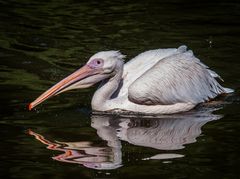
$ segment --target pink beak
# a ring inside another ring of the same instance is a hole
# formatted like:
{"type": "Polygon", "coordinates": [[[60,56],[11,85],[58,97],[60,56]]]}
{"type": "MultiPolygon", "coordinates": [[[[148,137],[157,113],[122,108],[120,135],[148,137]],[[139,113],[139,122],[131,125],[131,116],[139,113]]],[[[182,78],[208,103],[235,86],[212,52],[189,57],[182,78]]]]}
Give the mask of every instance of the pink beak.
{"type": "Polygon", "coordinates": [[[60,93],[67,90],[74,89],[72,86],[81,80],[85,78],[93,75],[99,72],[95,69],[91,68],[87,65],[86,65],[81,68],[65,78],[56,84],[41,95],[34,101],[28,105],[28,109],[30,110],[47,99],[60,93]]]}

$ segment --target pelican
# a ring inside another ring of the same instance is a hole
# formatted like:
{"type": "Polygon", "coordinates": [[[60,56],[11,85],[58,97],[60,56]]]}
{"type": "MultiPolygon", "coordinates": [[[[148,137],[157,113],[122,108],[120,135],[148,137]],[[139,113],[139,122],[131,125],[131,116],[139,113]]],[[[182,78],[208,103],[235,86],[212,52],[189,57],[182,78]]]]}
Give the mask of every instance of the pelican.
{"type": "Polygon", "coordinates": [[[220,95],[233,92],[232,89],[222,87],[215,78],[223,79],[217,73],[211,70],[198,59],[194,55],[192,51],[187,49],[184,44],[178,48],[173,48],[150,50],[140,54],[128,62],[124,64],[124,60],[125,56],[118,51],[105,51],[99,52],[92,56],[84,66],[62,80],[46,91],[28,106],[29,110],[51,97],[66,91],[74,89],[87,88],[101,81],[100,86],[94,94],[91,103],[92,109],[95,111],[107,112],[108,111],[127,112],[151,114],[170,114],[192,110],[196,105],[210,100],[220,95]]]}

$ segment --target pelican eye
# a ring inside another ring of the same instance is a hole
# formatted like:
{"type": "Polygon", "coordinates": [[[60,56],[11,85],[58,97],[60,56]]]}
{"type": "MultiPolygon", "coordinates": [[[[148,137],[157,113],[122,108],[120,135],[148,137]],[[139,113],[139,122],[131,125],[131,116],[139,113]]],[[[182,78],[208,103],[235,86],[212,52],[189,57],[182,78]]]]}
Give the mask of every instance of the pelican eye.
{"type": "Polygon", "coordinates": [[[92,60],[88,63],[88,66],[91,68],[99,68],[103,66],[103,61],[104,63],[103,59],[99,58],[97,58],[92,60]]]}

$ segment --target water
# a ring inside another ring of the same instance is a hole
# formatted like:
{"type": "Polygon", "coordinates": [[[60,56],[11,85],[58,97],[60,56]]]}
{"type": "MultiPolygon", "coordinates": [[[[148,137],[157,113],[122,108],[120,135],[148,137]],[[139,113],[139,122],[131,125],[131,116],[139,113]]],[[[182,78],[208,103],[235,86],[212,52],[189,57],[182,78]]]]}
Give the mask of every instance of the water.
{"type": "Polygon", "coordinates": [[[104,2],[90,1],[49,1],[9,0],[0,2],[0,51],[1,109],[0,132],[1,138],[0,177],[16,178],[112,178],[239,178],[240,146],[239,136],[240,126],[239,100],[240,68],[239,57],[240,35],[240,3],[234,0],[216,1],[201,1],[193,2],[189,0],[133,1],[104,2]],[[188,113],[180,115],[163,116],[159,118],[144,118],[140,116],[133,116],[99,115],[91,113],[90,101],[95,88],[69,92],[50,99],[29,113],[25,106],[50,86],[85,63],[88,58],[97,51],[115,49],[120,50],[130,58],[145,50],[158,48],[177,47],[183,44],[187,45],[206,64],[221,75],[225,81],[224,86],[230,87],[236,90],[234,94],[226,97],[224,103],[200,107],[188,113]]]}

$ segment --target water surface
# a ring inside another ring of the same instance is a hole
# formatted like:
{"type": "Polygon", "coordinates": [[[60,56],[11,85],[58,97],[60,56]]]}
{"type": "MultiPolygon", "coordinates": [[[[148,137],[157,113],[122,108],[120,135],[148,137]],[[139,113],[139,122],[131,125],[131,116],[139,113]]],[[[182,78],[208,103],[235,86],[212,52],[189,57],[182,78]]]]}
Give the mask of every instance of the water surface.
{"type": "Polygon", "coordinates": [[[193,2],[189,0],[129,1],[76,1],[72,0],[52,1],[9,0],[0,2],[0,60],[1,110],[0,131],[1,137],[0,176],[15,178],[68,178],[147,178],[239,178],[240,147],[239,143],[240,119],[239,104],[240,64],[239,60],[240,54],[240,3],[234,0],[204,1],[193,2]],[[186,45],[206,64],[222,76],[225,81],[223,85],[237,90],[234,94],[218,100],[222,103],[200,107],[186,114],[166,116],[155,118],[144,118],[140,116],[97,115],[91,113],[90,101],[95,88],[74,91],[62,94],[47,101],[31,112],[27,111],[26,105],[55,83],[85,63],[90,56],[98,51],[105,50],[120,50],[129,59],[146,50],[160,48],[179,47],[182,43],[186,45]]]}

